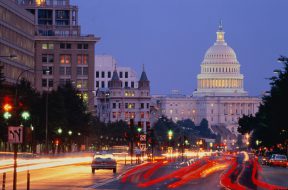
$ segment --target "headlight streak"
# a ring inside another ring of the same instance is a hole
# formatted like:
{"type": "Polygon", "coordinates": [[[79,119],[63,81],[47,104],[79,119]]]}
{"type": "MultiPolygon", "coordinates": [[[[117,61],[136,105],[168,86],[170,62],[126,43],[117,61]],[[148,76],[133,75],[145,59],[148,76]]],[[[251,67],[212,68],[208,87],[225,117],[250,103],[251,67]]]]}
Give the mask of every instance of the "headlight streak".
{"type": "MultiPolygon", "coordinates": [[[[74,164],[83,163],[90,163],[91,161],[91,157],[68,157],[64,158],[55,158],[51,159],[47,158],[35,159],[30,160],[24,159],[18,159],[18,163],[17,172],[20,172],[30,170],[35,170],[45,168],[61,166],[74,164]]],[[[0,173],[9,172],[13,171],[13,167],[11,165],[11,167],[0,169],[0,173]]],[[[1,166],[3,162],[1,160],[1,166]]],[[[7,163],[11,162],[9,161],[10,162],[5,162],[7,163]]]]}

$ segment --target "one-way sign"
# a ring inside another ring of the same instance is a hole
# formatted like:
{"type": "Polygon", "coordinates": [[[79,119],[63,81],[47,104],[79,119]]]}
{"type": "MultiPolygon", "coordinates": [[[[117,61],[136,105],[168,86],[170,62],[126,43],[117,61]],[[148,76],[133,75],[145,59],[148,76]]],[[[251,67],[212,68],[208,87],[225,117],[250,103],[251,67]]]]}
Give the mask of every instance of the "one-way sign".
{"type": "Polygon", "coordinates": [[[17,127],[13,126],[9,126],[8,129],[8,143],[22,143],[23,141],[23,127],[21,126],[17,127]]]}

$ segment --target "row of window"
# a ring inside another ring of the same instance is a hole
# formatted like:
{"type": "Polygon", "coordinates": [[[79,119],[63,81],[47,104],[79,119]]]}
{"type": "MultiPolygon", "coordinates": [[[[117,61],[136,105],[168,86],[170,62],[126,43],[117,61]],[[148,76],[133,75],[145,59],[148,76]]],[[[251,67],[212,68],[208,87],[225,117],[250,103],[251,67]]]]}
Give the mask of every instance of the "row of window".
{"type": "Polygon", "coordinates": [[[210,72],[222,73],[227,72],[225,73],[229,72],[228,73],[234,72],[232,73],[237,73],[239,72],[239,68],[226,68],[228,67],[224,68],[219,68],[215,67],[217,68],[204,68],[203,67],[202,72],[207,72],[212,73],[210,72]]]}
{"type": "MultiPolygon", "coordinates": [[[[71,74],[71,67],[59,67],[59,74],[61,75],[65,75],[70,76],[71,74]]],[[[88,76],[88,67],[77,67],[77,75],[80,76],[88,76]]],[[[44,66],[42,67],[43,73],[43,75],[52,75],[54,74],[54,70],[52,66],[44,66]]]]}
{"type": "MultiPolygon", "coordinates": [[[[45,64],[49,64],[54,62],[54,55],[52,54],[42,54],[42,63],[45,64]]],[[[69,54],[61,54],[60,57],[60,61],[59,59],[60,64],[71,64],[71,55],[69,54]]],[[[77,64],[88,64],[88,55],[86,54],[81,54],[77,55],[77,64]]]]}
{"type": "MultiPolygon", "coordinates": [[[[96,88],[108,88],[108,83],[104,81],[96,81],[96,88]]],[[[124,88],[130,88],[128,87],[132,88],[135,88],[135,83],[133,81],[130,83],[130,87],[129,84],[129,82],[127,81],[123,82],[122,81],[122,86],[126,87],[124,88]]]]}
{"type": "MultiPolygon", "coordinates": [[[[109,71],[106,73],[105,71],[101,71],[101,72],[100,71],[96,71],[96,78],[100,78],[100,73],[101,73],[101,78],[106,78],[104,77],[109,78],[113,77],[112,76],[112,72],[110,71],[109,71]]],[[[128,72],[124,72],[124,78],[128,78],[129,77],[128,72]]],[[[119,78],[123,78],[123,72],[119,72],[119,78]]]]}
{"type": "MultiPolygon", "coordinates": [[[[87,89],[88,87],[88,80],[86,79],[77,79],[76,82],[76,87],[79,89],[87,89]]],[[[48,79],[44,78],[46,79],[42,79],[42,87],[53,87],[54,81],[53,79],[48,79]]],[[[71,82],[71,80],[69,79],[60,79],[59,81],[59,85],[63,85],[69,82],[71,82]]],[[[58,85],[58,82],[57,83],[58,85]]]]}
{"type": "MultiPolygon", "coordinates": [[[[125,109],[135,109],[136,107],[136,103],[125,103],[125,109]]],[[[120,103],[112,103],[112,108],[115,109],[121,109],[121,105],[123,104],[120,103]]],[[[140,103],[140,109],[145,109],[145,103],[140,103]]],[[[149,108],[150,104],[148,103],[146,103],[146,109],[149,109],[150,107],[149,108]]]]}
{"type": "Polygon", "coordinates": [[[0,6],[0,20],[7,23],[7,24],[11,25],[16,28],[29,35],[34,36],[34,29],[33,25],[34,23],[26,21],[22,18],[16,14],[7,9],[2,6],[0,6]]]}
{"type": "MultiPolygon", "coordinates": [[[[132,119],[134,119],[136,117],[136,113],[134,112],[125,112],[125,120],[132,119]]],[[[112,116],[114,119],[117,118],[121,118],[121,112],[112,112],[112,116]]],[[[140,118],[143,119],[145,118],[145,112],[140,112],[140,118]]],[[[150,113],[148,112],[146,112],[146,118],[149,119],[150,113]]],[[[141,126],[144,126],[144,122],[141,122],[141,126]]]]}
{"type": "MultiPolygon", "coordinates": [[[[72,48],[72,44],[70,43],[60,43],[59,46],[60,49],[70,49],[72,48]]],[[[52,43],[45,43],[43,44],[42,45],[42,49],[51,49],[49,50],[54,49],[54,44],[52,43]]],[[[89,47],[89,45],[85,43],[80,43],[78,44],[77,45],[77,49],[88,49],[89,47]]]]}

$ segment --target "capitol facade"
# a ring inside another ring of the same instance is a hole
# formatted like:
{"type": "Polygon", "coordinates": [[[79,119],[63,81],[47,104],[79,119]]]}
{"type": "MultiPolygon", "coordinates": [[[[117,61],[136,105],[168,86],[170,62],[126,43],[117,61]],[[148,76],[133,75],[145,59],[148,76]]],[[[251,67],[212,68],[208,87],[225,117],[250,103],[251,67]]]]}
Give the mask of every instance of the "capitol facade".
{"type": "Polygon", "coordinates": [[[225,39],[222,23],[218,27],[216,42],[206,51],[201,67],[201,72],[197,77],[197,90],[194,91],[192,96],[185,96],[175,92],[170,95],[164,96],[154,96],[152,100],[153,100],[157,113],[153,114],[156,116],[164,115],[175,121],[187,119],[191,119],[197,125],[204,119],[208,119],[209,126],[214,133],[219,133],[226,138],[231,138],[237,134],[238,120],[240,118],[244,115],[254,115],[258,112],[258,108],[261,102],[260,97],[251,97],[244,89],[244,77],[240,71],[240,65],[235,52],[231,47],[229,47],[225,39]]]}

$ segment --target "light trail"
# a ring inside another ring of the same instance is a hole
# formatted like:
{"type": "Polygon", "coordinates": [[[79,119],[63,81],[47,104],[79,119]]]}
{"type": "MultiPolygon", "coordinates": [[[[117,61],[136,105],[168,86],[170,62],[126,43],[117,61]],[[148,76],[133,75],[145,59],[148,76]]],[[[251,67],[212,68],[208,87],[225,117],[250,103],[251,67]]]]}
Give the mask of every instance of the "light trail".
{"type": "MultiPolygon", "coordinates": [[[[17,172],[20,172],[30,170],[34,170],[46,168],[61,166],[74,164],[85,163],[90,163],[93,157],[89,156],[86,157],[76,157],[56,158],[45,158],[29,160],[25,159],[19,159],[17,160],[18,162],[17,172]]],[[[7,167],[9,168],[0,169],[0,173],[9,172],[13,171],[13,167],[7,167]]],[[[9,163],[12,161],[10,160],[5,160],[0,162],[2,166],[2,163],[9,163]]]]}

